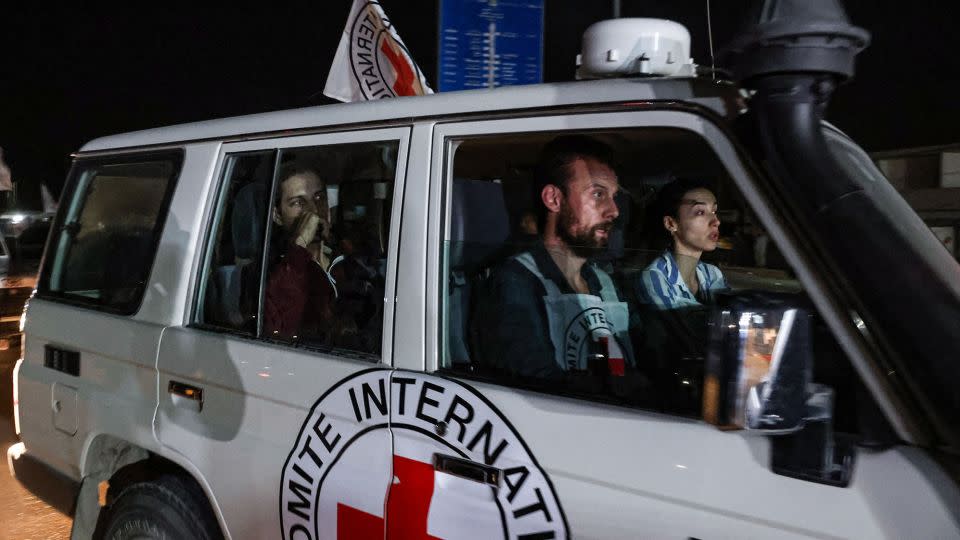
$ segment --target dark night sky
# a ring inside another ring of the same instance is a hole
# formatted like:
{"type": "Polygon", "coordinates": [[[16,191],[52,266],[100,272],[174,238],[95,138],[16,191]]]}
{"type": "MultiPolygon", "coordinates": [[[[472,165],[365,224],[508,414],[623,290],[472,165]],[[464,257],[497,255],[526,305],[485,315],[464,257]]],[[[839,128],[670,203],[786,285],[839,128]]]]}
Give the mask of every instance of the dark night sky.
{"type": "MultiPolygon", "coordinates": [[[[295,6],[261,2],[258,7],[196,4],[177,8],[166,5],[111,7],[77,6],[46,10],[7,6],[2,17],[0,84],[0,141],[26,204],[37,204],[37,184],[42,181],[58,192],[69,164],[69,155],[86,141],[102,135],[185,122],[326,103],[321,91],[350,6],[350,0],[322,0],[295,6]]],[[[869,150],[888,149],[960,142],[960,59],[960,31],[951,1],[845,0],[850,21],[871,31],[874,44],[858,57],[857,80],[843,87],[831,106],[829,118],[869,150]]],[[[591,23],[610,16],[609,0],[546,0],[545,81],[571,80],[582,31],[591,23]]],[[[437,2],[433,0],[380,0],[433,87],[436,79],[437,2]]],[[[704,0],[622,0],[622,15],[670,18],[686,25],[693,37],[693,56],[698,63],[709,64],[704,0]]],[[[750,0],[712,0],[715,44],[719,49],[735,31],[750,0]]]]}

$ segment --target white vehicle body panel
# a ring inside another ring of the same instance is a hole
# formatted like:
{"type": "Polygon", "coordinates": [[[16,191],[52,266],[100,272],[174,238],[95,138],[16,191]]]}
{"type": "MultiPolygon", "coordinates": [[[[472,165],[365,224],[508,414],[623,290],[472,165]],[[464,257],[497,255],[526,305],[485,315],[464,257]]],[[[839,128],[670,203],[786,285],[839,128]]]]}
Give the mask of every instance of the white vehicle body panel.
{"type": "Polygon", "coordinates": [[[394,121],[398,119],[468,114],[480,111],[493,113],[501,111],[658,99],[681,100],[709,107],[717,111],[726,110],[723,101],[716,97],[698,97],[691,89],[688,79],[659,80],[654,86],[642,80],[625,79],[506,87],[490,90],[474,90],[434,94],[427,97],[408,97],[330,105],[258,114],[165,127],[99,138],[84,145],[80,152],[94,152],[122,148],[209,139],[245,139],[279,135],[294,130],[394,121]]]}
{"type": "Polygon", "coordinates": [[[32,454],[73,479],[80,479],[85,472],[85,450],[99,434],[112,435],[151,450],[157,447],[152,425],[156,404],[156,349],[163,326],[152,323],[130,320],[114,315],[90,312],[78,317],[73,307],[33,298],[30,303],[28,318],[29,341],[19,371],[19,407],[22,439],[32,454]],[[70,413],[67,409],[55,412],[53,385],[61,385],[77,392],[76,423],[78,427],[75,435],[56,430],[57,416],[70,413]],[[82,377],[75,377],[44,367],[45,348],[48,344],[79,352],[82,377]]]}
{"type": "MultiPolygon", "coordinates": [[[[328,381],[340,380],[359,370],[371,367],[369,363],[319,355],[186,328],[169,329],[164,335],[160,353],[162,394],[157,419],[157,431],[167,457],[179,463],[186,462],[199,471],[208,486],[212,502],[221,514],[225,530],[234,538],[275,538],[280,530],[277,499],[280,491],[280,472],[313,402],[329,387],[328,381]],[[171,379],[203,388],[204,402],[201,412],[191,408],[191,403],[177,403],[165,389],[171,379]]],[[[381,435],[382,456],[369,455],[370,462],[381,461],[389,467],[390,436],[385,430],[381,435]]]]}
{"type": "Polygon", "coordinates": [[[929,462],[916,462],[900,449],[859,453],[853,482],[845,489],[780,476],[770,471],[770,441],[762,436],[723,432],[701,421],[580,401],[474,382],[473,387],[493,402],[521,434],[553,481],[575,538],[636,539],[639,530],[644,538],[952,538],[959,533],[951,526],[951,509],[957,498],[937,494],[938,477],[927,475],[929,462]],[[880,477],[894,483],[878,486],[880,477]]]}
{"type": "Polygon", "coordinates": [[[202,239],[206,237],[205,226],[217,185],[216,168],[218,164],[218,154],[221,144],[217,142],[186,145],[183,167],[169,210],[149,282],[141,307],[135,318],[154,321],[160,324],[175,325],[184,320],[189,298],[194,290],[194,280],[199,262],[199,254],[202,250],[202,239]]]}

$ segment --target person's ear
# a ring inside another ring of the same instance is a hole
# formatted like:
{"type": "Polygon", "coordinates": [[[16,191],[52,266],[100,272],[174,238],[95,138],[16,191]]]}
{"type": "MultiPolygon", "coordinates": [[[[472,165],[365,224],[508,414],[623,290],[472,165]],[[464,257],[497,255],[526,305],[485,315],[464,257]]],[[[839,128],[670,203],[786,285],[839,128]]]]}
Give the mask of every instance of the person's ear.
{"type": "Polygon", "coordinates": [[[663,222],[664,228],[671,234],[675,233],[678,229],[678,225],[677,221],[674,217],[670,216],[663,216],[663,222]]]}
{"type": "Polygon", "coordinates": [[[546,184],[541,191],[541,198],[544,205],[548,211],[558,213],[562,205],[563,195],[562,190],[557,186],[553,184],[546,184]]]}
{"type": "Polygon", "coordinates": [[[283,225],[280,213],[277,207],[273,205],[272,210],[272,218],[275,224],[279,226],[283,225]]]}

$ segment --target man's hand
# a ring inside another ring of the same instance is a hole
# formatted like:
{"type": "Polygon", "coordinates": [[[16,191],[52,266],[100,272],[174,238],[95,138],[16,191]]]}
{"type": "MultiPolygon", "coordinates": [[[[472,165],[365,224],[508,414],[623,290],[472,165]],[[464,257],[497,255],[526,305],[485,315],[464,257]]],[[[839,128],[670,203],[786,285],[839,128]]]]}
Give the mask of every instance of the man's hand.
{"type": "Polygon", "coordinates": [[[313,212],[308,211],[304,211],[298,219],[294,228],[294,243],[306,249],[316,238],[320,229],[321,219],[319,215],[313,212]]]}

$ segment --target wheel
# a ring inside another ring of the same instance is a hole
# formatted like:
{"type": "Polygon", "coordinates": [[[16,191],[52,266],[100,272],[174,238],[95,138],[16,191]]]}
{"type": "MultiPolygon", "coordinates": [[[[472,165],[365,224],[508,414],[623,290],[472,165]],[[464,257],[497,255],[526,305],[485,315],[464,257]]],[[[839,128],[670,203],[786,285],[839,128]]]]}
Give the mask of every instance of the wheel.
{"type": "Polygon", "coordinates": [[[101,510],[94,538],[109,540],[178,540],[182,539],[215,540],[222,538],[219,528],[207,502],[199,488],[191,481],[186,481],[177,476],[165,475],[153,480],[133,483],[124,487],[112,502],[101,510]]]}

